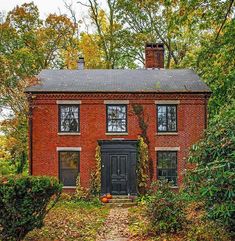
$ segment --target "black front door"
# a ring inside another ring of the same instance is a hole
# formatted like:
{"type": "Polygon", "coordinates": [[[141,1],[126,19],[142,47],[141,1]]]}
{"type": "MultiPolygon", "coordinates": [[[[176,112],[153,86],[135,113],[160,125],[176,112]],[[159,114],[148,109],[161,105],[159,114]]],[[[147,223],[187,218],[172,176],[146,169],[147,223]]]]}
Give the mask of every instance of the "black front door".
{"type": "Polygon", "coordinates": [[[103,195],[109,193],[116,195],[124,195],[128,194],[133,195],[137,195],[136,169],[137,161],[137,141],[133,140],[100,140],[99,143],[101,147],[101,194],[103,195]]]}
{"type": "Polygon", "coordinates": [[[111,181],[111,192],[112,194],[117,195],[127,194],[127,155],[121,155],[115,154],[117,155],[110,155],[110,165],[111,171],[110,169],[111,181]]]}

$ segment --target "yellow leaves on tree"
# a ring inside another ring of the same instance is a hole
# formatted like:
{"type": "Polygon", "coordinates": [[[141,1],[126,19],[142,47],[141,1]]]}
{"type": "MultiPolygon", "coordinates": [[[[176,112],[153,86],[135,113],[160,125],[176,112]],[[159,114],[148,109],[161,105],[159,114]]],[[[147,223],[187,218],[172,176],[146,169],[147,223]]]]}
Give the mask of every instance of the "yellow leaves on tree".
{"type": "Polygon", "coordinates": [[[104,54],[102,50],[98,44],[100,37],[99,36],[95,34],[91,34],[83,33],[80,40],[79,44],[79,48],[84,57],[85,61],[86,68],[91,69],[96,69],[105,68],[104,54]]]}

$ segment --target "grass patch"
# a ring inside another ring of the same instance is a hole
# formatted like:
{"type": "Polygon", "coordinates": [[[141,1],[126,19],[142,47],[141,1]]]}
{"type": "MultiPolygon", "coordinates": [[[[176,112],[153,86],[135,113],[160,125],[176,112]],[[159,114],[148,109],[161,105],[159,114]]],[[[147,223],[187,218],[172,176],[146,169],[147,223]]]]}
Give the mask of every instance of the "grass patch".
{"type": "Polygon", "coordinates": [[[42,241],[57,240],[79,240],[86,241],[95,240],[96,235],[98,230],[105,220],[108,214],[109,209],[101,205],[97,202],[73,201],[62,200],[58,202],[58,203],[45,218],[45,226],[40,229],[34,230],[28,234],[24,240],[27,241],[34,241],[38,240],[42,241]]]}

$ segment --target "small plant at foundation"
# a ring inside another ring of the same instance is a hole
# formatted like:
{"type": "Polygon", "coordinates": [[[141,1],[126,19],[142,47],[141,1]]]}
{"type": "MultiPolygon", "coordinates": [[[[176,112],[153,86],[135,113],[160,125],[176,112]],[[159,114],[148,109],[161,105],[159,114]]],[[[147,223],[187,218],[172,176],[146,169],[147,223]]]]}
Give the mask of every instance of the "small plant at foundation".
{"type": "Polygon", "coordinates": [[[74,197],[77,200],[81,200],[90,201],[92,197],[91,196],[90,190],[87,188],[81,187],[80,182],[80,175],[78,175],[76,181],[76,191],[74,197]]]}

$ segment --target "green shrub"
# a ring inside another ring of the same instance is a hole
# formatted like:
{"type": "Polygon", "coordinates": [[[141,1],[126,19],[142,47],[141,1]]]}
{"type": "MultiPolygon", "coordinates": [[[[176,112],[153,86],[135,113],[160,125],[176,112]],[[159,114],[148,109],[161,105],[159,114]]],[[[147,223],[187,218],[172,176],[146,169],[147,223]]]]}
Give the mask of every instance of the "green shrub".
{"type": "Polygon", "coordinates": [[[235,204],[234,200],[235,196],[235,123],[235,100],[232,105],[226,107],[221,111],[219,115],[214,117],[209,126],[205,134],[205,137],[195,145],[193,147],[189,158],[189,162],[195,165],[194,169],[187,171],[185,182],[186,189],[195,199],[204,201],[208,217],[212,220],[219,222],[221,225],[225,225],[230,231],[234,231],[235,223],[235,204]]]}
{"type": "Polygon", "coordinates": [[[43,224],[43,220],[45,216],[48,212],[55,204],[58,199],[62,189],[62,185],[58,183],[56,179],[51,177],[21,176],[11,176],[7,177],[2,177],[0,180],[0,240],[8,240],[12,241],[17,240],[21,240],[25,237],[27,233],[35,228],[40,228],[43,224]],[[48,206],[51,197],[55,195],[55,199],[48,206]]]}
{"type": "Polygon", "coordinates": [[[147,212],[153,231],[159,234],[162,233],[173,233],[181,230],[185,222],[185,215],[183,209],[182,201],[180,199],[180,195],[172,191],[171,184],[166,182],[155,182],[152,187],[153,189],[151,198],[147,201],[147,212]]]}
{"type": "Polygon", "coordinates": [[[227,231],[220,225],[214,221],[213,220],[209,220],[206,216],[205,206],[203,202],[193,202],[189,203],[185,210],[187,214],[186,219],[187,217],[187,225],[184,230],[185,234],[185,238],[186,240],[195,241],[228,241],[232,240],[227,231]]]}

